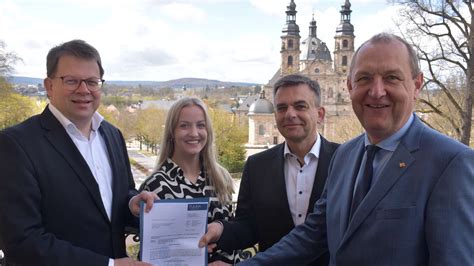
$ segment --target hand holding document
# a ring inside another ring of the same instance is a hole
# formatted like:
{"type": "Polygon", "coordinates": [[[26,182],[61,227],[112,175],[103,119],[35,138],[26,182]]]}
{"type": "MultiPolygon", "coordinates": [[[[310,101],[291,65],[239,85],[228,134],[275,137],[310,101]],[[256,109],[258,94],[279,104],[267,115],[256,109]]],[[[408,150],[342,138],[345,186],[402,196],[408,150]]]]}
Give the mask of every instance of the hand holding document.
{"type": "Polygon", "coordinates": [[[140,236],[141,260],[156,265],[181,266],[190,265],[207,265],[207,252],[206,248],[199,248],[198,243],[201,236],[205,233],[207,226],[207,214],[209,202],[209,198],[199,198],[195,199],[177,199],[159,200],[155,202],[152,210],[148,213],[144,213],[144,205],[141,206],[140,223],[140,236]]]}

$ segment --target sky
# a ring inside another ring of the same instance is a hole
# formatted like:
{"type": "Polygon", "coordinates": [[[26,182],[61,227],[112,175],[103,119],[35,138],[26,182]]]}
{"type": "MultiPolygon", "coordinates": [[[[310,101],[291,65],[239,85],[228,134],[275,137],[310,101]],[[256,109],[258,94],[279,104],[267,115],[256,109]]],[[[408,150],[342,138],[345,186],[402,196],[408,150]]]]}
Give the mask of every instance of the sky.
{"type": "MultiPolygon", "coordinates": [[[[41,0],[0,0],[0,39],[5,42],[7,51],[14,52],[23,59],[17,63],[13,75],[44,78],[46,74],[45,59],[50,48],[73,39],[82,39],[99,49],[105,71],[104,80],[163,81],[181,78],[202,78],[228,81],[266,84],[280,66],[280,38],[286,19],[285,10],[291,0],[41,0]]],[[[351,0],[351,21],[355,28],[355,47],[375,34],[383,31],[396,32],[397,7],[389,4],[384,0],[351,0]]],[[[302,40],[308,36],[309,23],[313,14],[317,24],[317,35],[333,52],[335,30],[340,21],[340,9],[345,0],[295,0],[297,12],[296,21],[299,26],[302,40]]]]}

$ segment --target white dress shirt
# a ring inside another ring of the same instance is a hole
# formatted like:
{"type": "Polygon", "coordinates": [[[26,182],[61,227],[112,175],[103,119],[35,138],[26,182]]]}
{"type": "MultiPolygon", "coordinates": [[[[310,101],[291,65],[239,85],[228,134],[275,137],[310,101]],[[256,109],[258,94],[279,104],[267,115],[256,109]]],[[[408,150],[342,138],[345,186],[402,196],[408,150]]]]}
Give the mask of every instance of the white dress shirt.
{"type": "Polygon", "coordinates": [[[307,213],[318,164],[319,155],[321,144],[321,138],[318,133],[316,141],[309,152],[304,157],[304,164],[301,166],[297,156],[292,153],[286,142],[284,149],[284,169],[286,189],[289,207],[295,226],[301,224],[305,221],[307,213]]]}
{"type": "MultiPolygon", "coordinates": [[[[410,127],[414,119],[414,114],[412,114],[402,128],[392,135],[387,138],[376,144],[380,149],[375,155],[373,162],[373,175],[370,187],[372,187],[378,180],[382,178],[381,174],[383,170],[397,148],[402,138],[410,127]]],[[[363,173],[365,164],[367,159],[367,152],[364,152],[363,159],[362,159],[356,179],[356,183],[353,190],[353,196],[355,193],[355,189],[362,178],[363,173]]],[[[365,146],[374,145],[370,141],[366,132],[364,138],[365,146]]]]}
{"type": "Polygon", "coordinates": [[[56,108],[50,103],[49,105],[49,109],[62,125],[87,163],[99,187],[101,198],[109,220],[111,220],[112,204],[113,195],[112,192],[112,173],[107,148],[104,139],[98,131],[101,123],[104,119],[98,112],[95,112],[92,118],[92,130],[89,137],[84,136],[78,128],[56,108]]]}

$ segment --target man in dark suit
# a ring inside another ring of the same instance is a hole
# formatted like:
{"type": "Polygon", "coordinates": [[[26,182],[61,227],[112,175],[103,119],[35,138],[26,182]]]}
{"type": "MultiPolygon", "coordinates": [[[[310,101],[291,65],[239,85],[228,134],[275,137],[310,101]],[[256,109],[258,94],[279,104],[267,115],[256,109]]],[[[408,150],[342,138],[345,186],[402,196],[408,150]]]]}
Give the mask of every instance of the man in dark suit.
{"type": "MultiPolygon", "coordinates": [[[[338,145],[328,141],[318,134],[317,127],[324,120],[325,111],[321,104],[320,88],[318,83],[304,76],[295,74],[282,77],[274,86],[275,119],[280,133],[285,137],[285,142],[267,150],[249,157],[245,165],[240,185],[235,222],[211,223],[208,229],[209,233],[204,236],[202,245],[210,240],[216,241],[219,248],[225,250],[230,250],[248,247],[258,243],[260,251],[264,251],[278,241],[297,225],[303,223],[308,213],[310,213],[315,202],[320,196],[323,190],[327,175],[327,171],[331,157],[338,145]]],[[[328,265],[328,256],[315,261],[310,265],[328,265]]]]}
{"type": "Polygon", "coordinates": [[[47,57],[47,78],[43,81],[50,103],[41,114],[32,117],[22,123],[0,132],[0,248],[5,252],[6,265],[134,265],[150,265],[126,258],[124,231],[126,225],[136,225],[136,220],[128,208],[130,207],[136,216],[139,200],[146,200],[150,207],[154,195],[146,193],[137,194],[131,172],[124,140],[119,130],[108,123],[96,111],[99,105],[104,72],[99,54],[95,48],[80,40],[74,40],[62,44],[50,50],[47,57]]]}
{"type": "Polygon", "coordinates": [[[427,127],[413,112],[415,104],[423,83],[423,75],[419,68],[415,51],[406,41],[395,35],[383,33],[375,36],[366,42],[355,52],[347,82],[354,110],[366,133],[340,146],[335,153],[330,167],[325,191],[304,224],[297,227],[279,242],[263,253],[259,253],[253,260],[246,261],[243,265],[301,265],[329,250],[331,266],[362,265],[366,266],[393,265],[413,266],[428,265],[474,265],[474,150],[427,127]]]}

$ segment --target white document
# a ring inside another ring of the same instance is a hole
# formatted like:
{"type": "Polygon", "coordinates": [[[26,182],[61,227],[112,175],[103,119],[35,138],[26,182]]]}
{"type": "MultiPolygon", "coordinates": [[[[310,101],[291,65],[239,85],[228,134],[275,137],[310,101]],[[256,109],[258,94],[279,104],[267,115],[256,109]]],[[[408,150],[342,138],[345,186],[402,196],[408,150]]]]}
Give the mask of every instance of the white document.
{"type": "Polygon", "coordinates": [[[164,266],[200,266],[207,265],[207,248],[198,248],[199,239],[205,234],[207,227],[207,215],[209,202],[209,198],[197,198],[195,199],[168,199],[155,201],[153,208],[149,213],[144,213],[144,205],[142,202],[140,218],[140,238],[141,260],[155,265],[164,266]]]}

